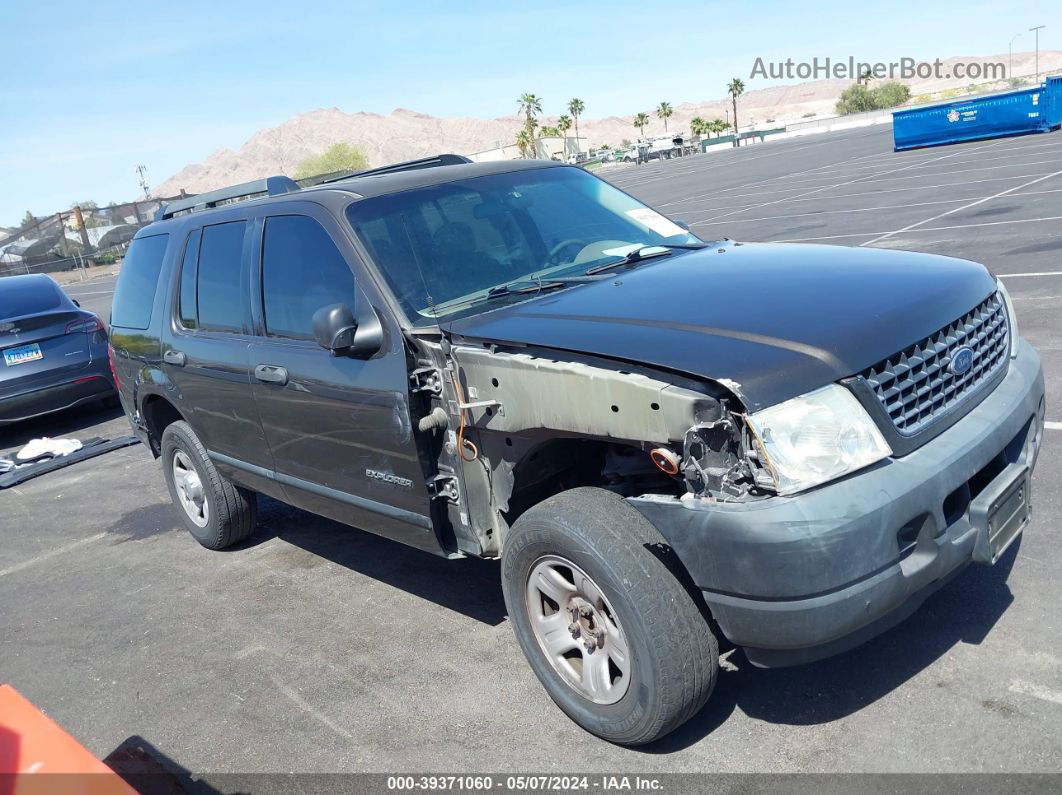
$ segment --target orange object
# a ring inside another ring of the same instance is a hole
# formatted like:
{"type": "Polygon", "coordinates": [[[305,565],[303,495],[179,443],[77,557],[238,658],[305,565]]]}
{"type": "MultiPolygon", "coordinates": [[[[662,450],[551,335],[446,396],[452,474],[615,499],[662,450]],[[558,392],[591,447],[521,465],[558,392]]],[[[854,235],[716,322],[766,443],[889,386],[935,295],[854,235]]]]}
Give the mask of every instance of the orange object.
{"type": "Polygon", "coordinates": [[[135,795],[135,790],[53,721],[47,717],[9,685],[1,685],[0,690],[0,795],[114,795],[135,795]]]}

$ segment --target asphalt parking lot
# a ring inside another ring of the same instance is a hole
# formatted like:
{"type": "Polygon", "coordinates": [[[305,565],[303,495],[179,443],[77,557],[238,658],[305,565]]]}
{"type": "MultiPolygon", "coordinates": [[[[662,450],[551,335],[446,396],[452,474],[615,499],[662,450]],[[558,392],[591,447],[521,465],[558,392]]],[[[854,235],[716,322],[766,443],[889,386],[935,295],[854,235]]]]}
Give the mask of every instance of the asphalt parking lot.
{"type": "MultiPolygon", "coordinates": [[[[1055,771],[1062,769],[1062,577],[1059,482],[1062,475],[1062,411],[1051,406],[1062,385],[1062,132],[893,154],[890,127],[880,126],[606,171],[605,177],[709,239],[806,242],[919,250],[979,260],[1004,277],[1016,304],[1022,334],[1038,347],[1044,360],[1051,422],[1034,481],[1034,518],[1019,547],[993,568],[970,568],[905,623],[858,649],[815,665],[772,671],[756,670],[734,652],[710,703],[691,723],[653,746],[632,750],[609,745],[578,729],[549,700],[521,656],[508,626],[494,562],[439,559],[270,501],[260,503],[260,529],[248,544],[220,554],[202,549],[181,529],[158,467],[142,446],[127,448],[0,493],[0,674],[103,758],[130,740],[147,743],[176,765],[199,772],[312,771],[732,772],[1055,771]]],[[[0,431],[0,451],[39,435],[112,435],[126,432],[126,420],[113,410],[84,409],[0,431]]],[[[114,280],[106,278],[69,287],[83,305],[106,316],[114,280]]]]}

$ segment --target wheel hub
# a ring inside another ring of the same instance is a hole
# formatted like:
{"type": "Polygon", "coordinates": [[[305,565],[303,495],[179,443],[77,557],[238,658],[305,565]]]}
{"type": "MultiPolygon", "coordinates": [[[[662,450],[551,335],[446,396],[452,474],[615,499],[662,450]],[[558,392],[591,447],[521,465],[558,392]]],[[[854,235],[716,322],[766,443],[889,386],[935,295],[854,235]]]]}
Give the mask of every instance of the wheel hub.
{"type": "Polygon", "coordinates": [[[569,625],[569,630],[572,634],[573,638],[581,643],[590,654],[603,646],[606,632],[604,622],[600,620],[593,605],[580,596],[574,596],[569,601],[567,608],[571,621],[569,625]]]}
{"type": "Polygon", "coordinates": [[[531,626],[542,652],[556,672],[578,694],[595,703],[612,704],[620,700],[629,689],[632,675],[632,664],[629,643],[620,620],[603,592],[588,574],[571,561],[558,555],[546,555],[531,566],[526,587],[526,604],[531,626]]]}
{"type": "Polygon", "coordinates": [[[178,450],[173,454],[172,467],[173,480],[179,503],[189,517],[197,526],[205,527],[209,519],[209,506],[200,476],[189,458],[183,451],[178,450]]]}

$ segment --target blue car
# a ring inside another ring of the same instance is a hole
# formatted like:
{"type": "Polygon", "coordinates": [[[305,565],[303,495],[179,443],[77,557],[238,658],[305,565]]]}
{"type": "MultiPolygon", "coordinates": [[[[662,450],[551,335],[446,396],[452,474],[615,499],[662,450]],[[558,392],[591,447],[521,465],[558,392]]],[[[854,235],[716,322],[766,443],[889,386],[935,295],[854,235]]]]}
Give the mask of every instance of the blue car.
{"type": "Polygon", "coordinates": [[[81,308],[46,274],[0,277],[0,426],[97,400],[114,397],[116,393],[108,356],[108,341],[105,329],[97,315],[81,308]]]}

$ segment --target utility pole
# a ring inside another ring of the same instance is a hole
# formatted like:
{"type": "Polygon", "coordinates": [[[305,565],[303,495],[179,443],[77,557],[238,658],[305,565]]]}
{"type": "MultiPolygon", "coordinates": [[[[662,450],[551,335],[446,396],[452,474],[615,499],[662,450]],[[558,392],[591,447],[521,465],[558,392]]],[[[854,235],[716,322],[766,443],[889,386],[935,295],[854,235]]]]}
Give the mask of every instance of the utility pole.
{"type": "Polygon", "coordinates": [[[1038,32],[1045,27],[1045,25],[1041,25],[1029,29],[1029,31],[1035,33],[1035,58],[1036,78],[1036,82],[1039,82],[1038,48],[1038,32]]]}
{"type": "Polygon", "coordinates": [[[87,250],[90,246],[90,243],[85,222],[84,219],[82,209],[79,205],[75,205],[73,209],[83,248],[87,250]]]}
{"type": "Polygon", "coordinates": [[[146,165],[140,164],[135,169],[138,174],[140,187],[142,188],[146,199],[150,199],[150,194],[148,182],[146,176],[146,165]]]}
{"type": "Polygon", "coordinates": [[[1010,41],[1008,48],[1008,78],[1014,78],[1012,63],[1012,54],[1013,44],[1016,39],[1020,37],[1020,33],[1014,35],[1010,41]]]}

